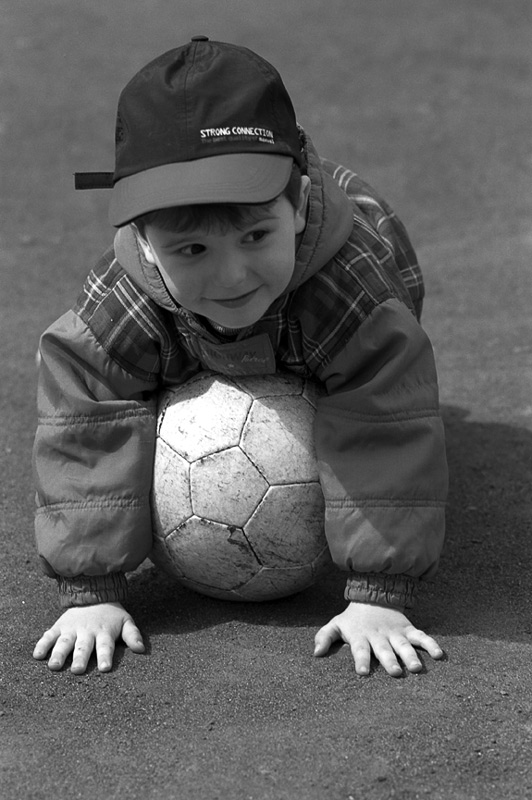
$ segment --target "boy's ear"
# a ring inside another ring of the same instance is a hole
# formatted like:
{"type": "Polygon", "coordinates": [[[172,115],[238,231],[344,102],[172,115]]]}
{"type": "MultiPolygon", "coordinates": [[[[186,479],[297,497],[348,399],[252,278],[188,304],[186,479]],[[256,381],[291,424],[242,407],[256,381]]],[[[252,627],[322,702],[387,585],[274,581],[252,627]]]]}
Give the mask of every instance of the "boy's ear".
{"type": "Polygon", "coordinates": [[[301,182],[299,200],[295,213],[295,226],[296,234],[302,233],[306,226],[308,201],[311,187],[311,181],[308,175],[303,175],[301,178],[301,182]]]}
{"type": "Polygon", "coordinates": [[[135,224],[131,222],[131,225],[135,233],[138,244],[147,262],[151,264],[156,265],[156,260],[151,246],[135,224]]]}

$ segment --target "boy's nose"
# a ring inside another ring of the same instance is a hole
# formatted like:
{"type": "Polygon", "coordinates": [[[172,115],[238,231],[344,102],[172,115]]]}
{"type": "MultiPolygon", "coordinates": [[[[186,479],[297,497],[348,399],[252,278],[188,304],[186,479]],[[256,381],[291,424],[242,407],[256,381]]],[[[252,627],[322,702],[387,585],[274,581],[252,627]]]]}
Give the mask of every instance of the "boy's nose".
{"type": "Polygon", "coordinates": [[[232,253],[219,258],[215,266],[215,273],[213,277],[213,282],[221,288],[228,289],[236,287],[244,282],[247,276],[247,269],[245,257],[241,255],[232,253]]]}

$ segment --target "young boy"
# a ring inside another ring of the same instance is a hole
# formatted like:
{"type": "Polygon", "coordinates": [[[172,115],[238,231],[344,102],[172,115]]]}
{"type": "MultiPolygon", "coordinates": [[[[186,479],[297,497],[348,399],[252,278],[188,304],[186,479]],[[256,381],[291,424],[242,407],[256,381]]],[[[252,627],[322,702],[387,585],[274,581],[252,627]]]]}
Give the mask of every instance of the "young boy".
{"type": "Polygon", "coordinates": [[[297,124],[290,98],[274,67],[247,49],[198,37],[148,64],[127,84],[119,100],[116,130],[116,164],[112,182],[106,173],[78,175],[79,188],[111,186],[110,221],[118,230],[114,243],[90,274],[75,307],[50,327],[42,337],[39,393],[40,421],[35,447],[35,469],[38,486],[37,541],[45,572],[58,580],[64,614],[35,646],[34,656],[42,660],[52,648],[48,667],[59,670],[72,652],[72,672],[83,673],[94,649],[100,671],[111,670],[116,639],[121,638],[136,654],[145,650],[140,632],[123,606],[127,595],[126,573],[141,564],[151,549],[150,491],[154,448],[156,395],[168,384],[184,382],[203,368],[232,374],[269,373],[284,369],[316,379],[327,388],[316,415],[316,446],[326,507],[326,532],[333,560],[348,573],[345,594],[349,606],[316,633],[314,655],[323,656],[337,638],[350,645],[358,675],[368,674],[372,653],[391,676],[422,669],[414,647],[424,648],[434,659],[443,656],[438,644],[405,618],[420,580],[434,575],[442,546],[447,477],[433,350],[419,323],[423,294],[422,277],[406,232],[389,207],[356,174],[318,157],[307,134],[297,124]],[[242,358],[253,347],[255,359],[242,358]]]}

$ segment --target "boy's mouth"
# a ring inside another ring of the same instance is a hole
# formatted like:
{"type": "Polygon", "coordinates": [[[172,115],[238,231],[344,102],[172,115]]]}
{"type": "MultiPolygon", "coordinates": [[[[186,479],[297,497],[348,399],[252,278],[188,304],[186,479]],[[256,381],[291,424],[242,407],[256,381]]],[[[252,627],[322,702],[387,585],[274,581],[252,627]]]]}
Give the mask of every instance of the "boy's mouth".
{"type": "Polygon", "coordinates": [[[235,297],[227,298],[221,298],[213,299],[212,302],[227,308],[236,308],[240,307],[244,305],[253,297],[260,287],[259,287],[244,294],[235,297]]]}

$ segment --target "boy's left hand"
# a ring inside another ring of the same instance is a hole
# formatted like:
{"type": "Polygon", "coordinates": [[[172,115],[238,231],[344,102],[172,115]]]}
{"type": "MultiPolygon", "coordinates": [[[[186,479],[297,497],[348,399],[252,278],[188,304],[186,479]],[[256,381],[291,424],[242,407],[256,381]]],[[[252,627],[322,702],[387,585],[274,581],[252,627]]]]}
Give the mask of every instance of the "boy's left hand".
{"type": "Polygon", "coordinates": [[[442,658],[443,652],[436,641],[422,631],[415,628],[401,611],[397,609],[357,602],[351,602],[345,611],[335,617],[316,634],[314,656],[324,656],[334,642],[340,639],[349,645],[354,659],[356,672],[360,675],[369,675],[372,652],[391,677],[400,677],[403,673],[398,656],[409,672],[418,672],[423,668],[414,647],[424,648],[434,659],[442,658]]]}

